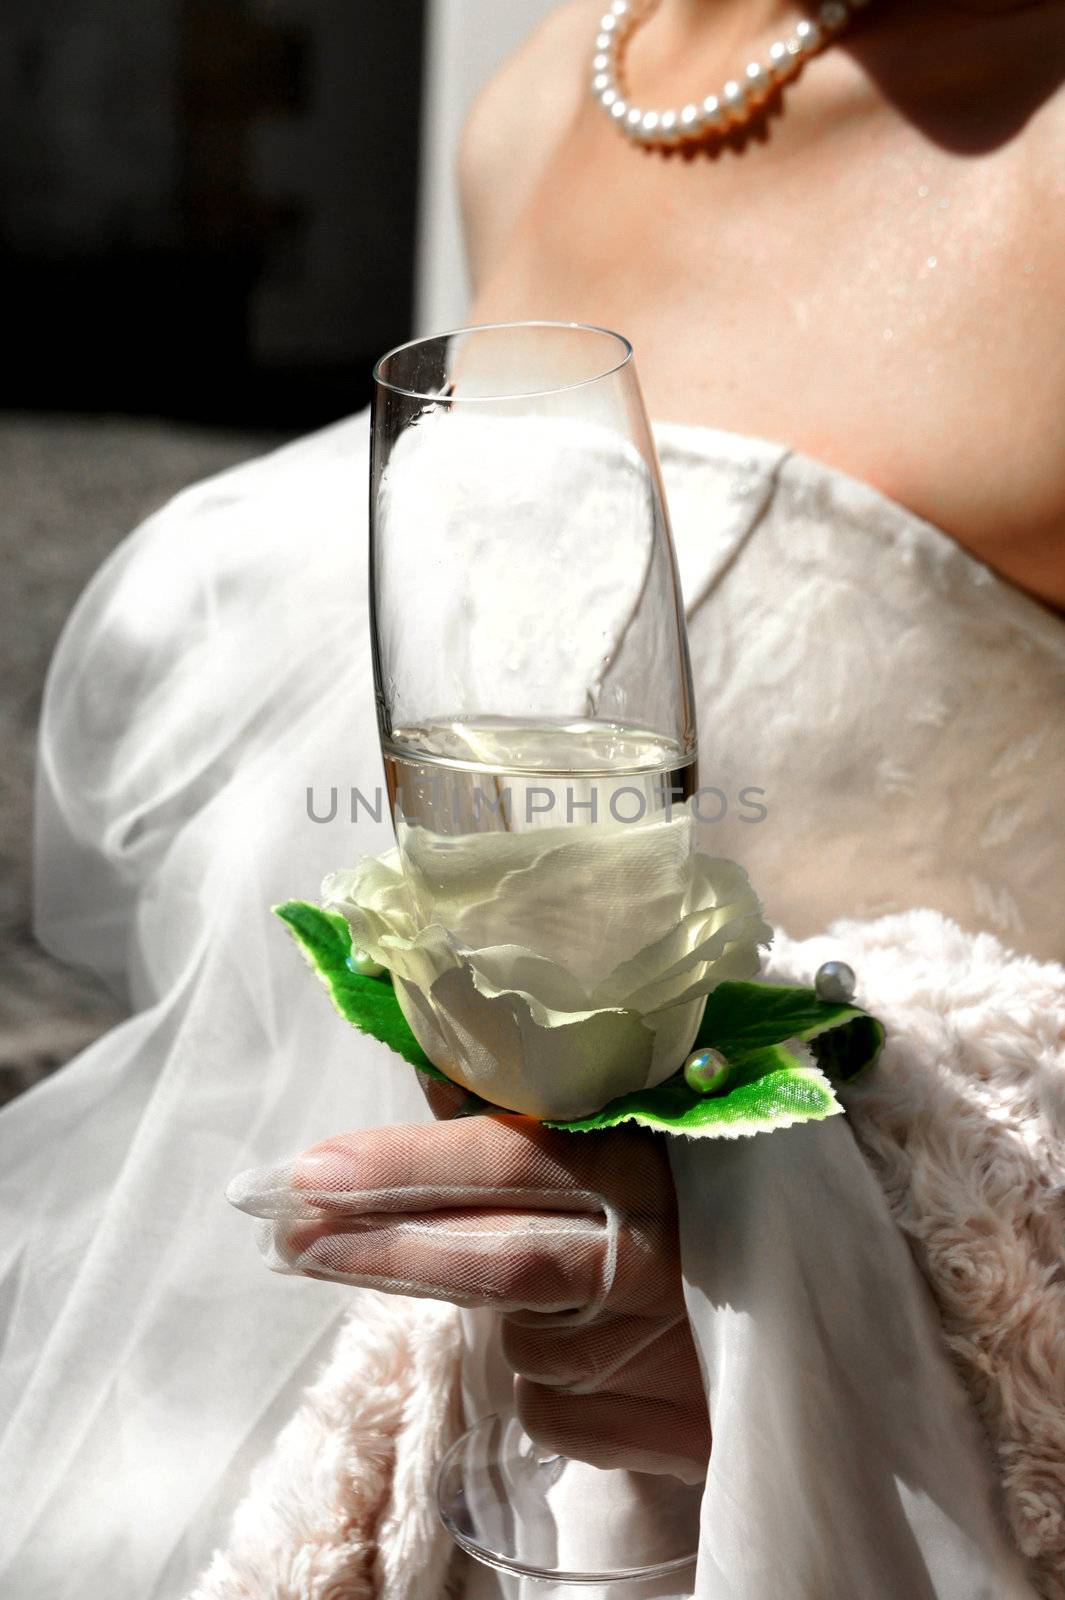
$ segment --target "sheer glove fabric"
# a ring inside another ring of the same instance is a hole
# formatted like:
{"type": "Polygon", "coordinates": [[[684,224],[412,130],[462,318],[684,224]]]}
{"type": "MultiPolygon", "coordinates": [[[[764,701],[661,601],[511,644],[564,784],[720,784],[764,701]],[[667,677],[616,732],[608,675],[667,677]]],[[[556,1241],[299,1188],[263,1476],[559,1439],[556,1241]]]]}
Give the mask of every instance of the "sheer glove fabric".
{"type": "Polygon", "coordinates": [[[538,1443],[597,1466],[673,1474],[693,1483],[703,1478],[709,1453],[709,1417],[683,1296],[674,1189],[660,1138],[627,1128],[586,1135],[552,1130],[519,1115],[503,1114],[416,1125],[359,1130],[330,1139],[288,1164],[240,1175],[228,1192],[235,1205],[264,1219],[259,1244],[273,1269],[501,1312],[503,1354],[516,1373],[515,1400],[525,1428],[538,1443]]]}

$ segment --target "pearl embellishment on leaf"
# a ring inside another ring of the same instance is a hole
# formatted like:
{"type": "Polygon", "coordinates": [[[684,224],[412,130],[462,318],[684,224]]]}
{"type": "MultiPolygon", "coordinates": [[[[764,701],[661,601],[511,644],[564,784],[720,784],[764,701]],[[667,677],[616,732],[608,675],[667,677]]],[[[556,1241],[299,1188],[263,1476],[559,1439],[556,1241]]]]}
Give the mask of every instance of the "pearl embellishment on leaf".
{"type": "Polygon", "coordinates": [[[386,968],[366,953],[358,950],[353,950],[346,963],[349,968],[355,975],[365,977],[379,977],[385,972],[386,968]]]}
{"type": "Polygon", "coordinates": [[[704,1095],[719,1093],[726,1085],[730,1071],[729,1063],[723,1053],[713,1048],[703,1048],[691,1054],[685,1062],[683,1071],[686,1084],[695,1092],[704,1095]]]}
{"type": "Polygon", "coordinates": [[[849,965],[840,961],[829,961],[824,963],[817,969],[814,986],[817,997],[820,1001],[838,1004],[848,1004],[853,1001],[856,991],[856,975],[849,965]]]}

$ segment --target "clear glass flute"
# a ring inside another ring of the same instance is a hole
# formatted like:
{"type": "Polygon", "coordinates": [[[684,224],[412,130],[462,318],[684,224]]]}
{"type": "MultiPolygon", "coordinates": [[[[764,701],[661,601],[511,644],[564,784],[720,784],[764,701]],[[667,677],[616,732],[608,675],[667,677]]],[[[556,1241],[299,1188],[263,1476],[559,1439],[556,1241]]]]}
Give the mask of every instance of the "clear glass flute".
{"type": "MultiPolygon", "coordinates": [[[[379,729],[396,837],[412,896],[423,919],[440,923],[465,947],[520,946],[559,962],[583,985],[592,985],[678,917],[693,845],[687,798],[695,792],[697,744],[688,649],[676,565],[656,455],[629,343],[617,333],[585,325],[529,322],[478,327],[413,342],[384,355],[375,369],[371,459],[371,622],[379,729]],[[578,845],[584,869],[546,882],[531,869],[559,842],[578,845]],[[675,875],[678,895],[646,900],[648,850],[675,875]],[[609,900],[602,895],[598,865],[609,862],[609,900]]],[[[699,1488],[662,1475],[601,1470],[546,1452],[529,1439],[515,1416],[495,1414],[478,1422],[450,1451],[439,1478],[439,1510],[454,1539],[482,1563],[529,1578],[576,1584],[653,1580],[692,1563],[697,1539],[699,1488]]]]}

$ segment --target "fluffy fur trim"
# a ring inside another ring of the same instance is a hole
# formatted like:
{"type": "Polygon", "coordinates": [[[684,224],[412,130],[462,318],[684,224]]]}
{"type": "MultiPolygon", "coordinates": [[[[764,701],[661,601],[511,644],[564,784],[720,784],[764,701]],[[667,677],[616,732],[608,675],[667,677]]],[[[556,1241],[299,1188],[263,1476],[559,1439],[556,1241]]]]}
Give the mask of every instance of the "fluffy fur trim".
{"type": "Polygon", "coordinates": [[[453,1306],[353,1289],[355,1303],[342,1328],[328,1364],[251,1478],[247,1495],[235,1515],[227,1550],[218,1553],[188,1600],[428,1600],[444,1593],[453,1548],[435,1513],[434,1469],[458,1430],[461,1324],[453,1306]]]}
{"type": "Polygon", "coordinates": [[[859,1000],[885,1022],[889,1040],[876,1068],[845,1095],[850,1121],[938,1303],[946,1339],[982,1420],[999,1467],[1006,1517],[1019,1548],[1031,1559],[1032,1581],[1046,1600],[1065,1600],[1065,967],[1012,954],[989,934],[971,935],[932,911],[913,911],[869,923],[839,922],[824,936],[794,944],[783,936],[775,941],[772,975],[809,982],[821,961],[838,957],[852,964],[859,978],[859,1000]]]}

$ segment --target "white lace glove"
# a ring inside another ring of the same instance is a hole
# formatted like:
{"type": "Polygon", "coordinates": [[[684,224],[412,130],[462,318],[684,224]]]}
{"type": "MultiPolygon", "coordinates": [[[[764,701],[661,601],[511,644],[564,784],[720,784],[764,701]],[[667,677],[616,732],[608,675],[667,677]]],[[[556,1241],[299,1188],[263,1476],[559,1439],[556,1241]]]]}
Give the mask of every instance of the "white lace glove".
{"type": "MultiPolygon", "coordinates": [[[[516,1372],[515,1400],[522,1423],[538,1443],[598,1466],[675,1474],[693,1483],[704,1474],[710,1445],[707,1405],[682,1293],[673,1184],[660,1137],[634,1128],[582,1134],[547,1129],[528,1117],[505,1114],[362,1130],[334,1137],[289,1163],[241,1174],[227,1192],[235,1206],[264,1219],[259,1242],[272,1269],[499,1311],[504,1353],[516,1372]]],[[[429,1095],[439,1116],[450,1089],[429,1095]]]]}

